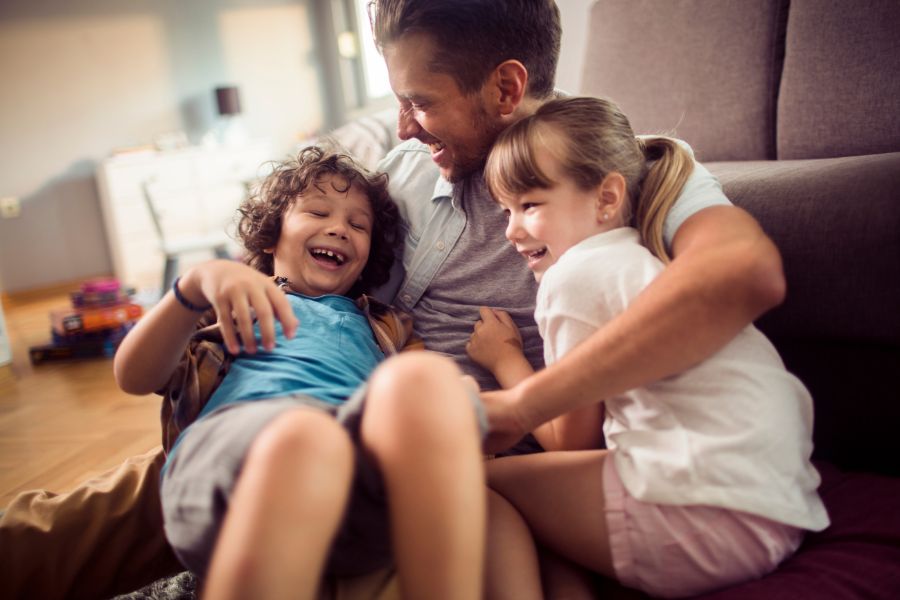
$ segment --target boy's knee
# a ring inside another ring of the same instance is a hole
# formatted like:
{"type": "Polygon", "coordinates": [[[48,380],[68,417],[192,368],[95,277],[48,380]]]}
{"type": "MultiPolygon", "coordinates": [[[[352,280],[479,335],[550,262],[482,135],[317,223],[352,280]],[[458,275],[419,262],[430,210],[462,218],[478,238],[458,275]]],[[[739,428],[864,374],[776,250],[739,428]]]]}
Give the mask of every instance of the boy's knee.
{"type": "Polygon", "coordinates": [[[304,461],[314,462],[318,464],[328,463],[335,468],[352,468],[353,458],[353,447],[349,436],[343,428],[331,415],[313,410],[305,409],[295,409],[280,415],[260,431],[250,448],[246,459],[247,465],[269,470],[277,470],[281,467],[293,468],[304,461]]]}
{"type": "Polygon", "coordinates": [[[375,389],[376,393],[383,392],[389,392],[393,395],[403,395],[421,390],[438,388],[443,390],[448,385],[456,385],[461,381],[462,373],[452,360],[443,356],[429,352],[412,352],[393,356],[380,365],[372,375],[370,389],[375,389]]]}
{"type": "Polygon", "coordinates": [[[392,440],[392,445],[407,441],[411,444],[438,444],[458,440],[470,431],[474,434],[477,430],[474,404],[471,399],[472,390],[462,381],[462,373],[453,361],[436,354],[419,352],[394,357],[384,363],[370,380],[363,434],[369,442],[380,434],[392,440]]]}

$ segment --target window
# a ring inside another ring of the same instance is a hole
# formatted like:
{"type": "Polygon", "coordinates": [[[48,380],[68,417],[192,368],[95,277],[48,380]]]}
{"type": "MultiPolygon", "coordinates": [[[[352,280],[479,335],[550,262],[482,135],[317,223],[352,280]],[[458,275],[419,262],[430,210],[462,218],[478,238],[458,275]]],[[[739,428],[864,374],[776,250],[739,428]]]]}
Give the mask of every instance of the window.
{"type": "Polygon", "coordinates": [[[372,38],[367,9],[368,0],[313,0],[313,6],[316,12],[315,29],[320,32],[318,42],[326,102],[325,128],[333,129],[358,116],[383,108],[395,105],[383,59],[376,49],[372,38]]]}

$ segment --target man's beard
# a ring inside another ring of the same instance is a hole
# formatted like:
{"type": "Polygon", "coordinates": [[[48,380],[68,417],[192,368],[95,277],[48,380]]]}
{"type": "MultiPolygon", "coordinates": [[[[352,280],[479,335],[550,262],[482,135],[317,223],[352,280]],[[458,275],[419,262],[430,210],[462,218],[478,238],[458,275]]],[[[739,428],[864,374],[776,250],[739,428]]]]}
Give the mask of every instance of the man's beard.
{"type": "Polygon", "coordinates": [[[446,179],[451,183],[458,183],[483,170],[488,155],[496,139],[506,126],[498,121],[492,121],[483,106],[479,106],[478,112],[474,115],[472,124],[473,130],[483,132],[484,136],[479,141],[479,145],[453,163],[451,171],[446,179]]]}

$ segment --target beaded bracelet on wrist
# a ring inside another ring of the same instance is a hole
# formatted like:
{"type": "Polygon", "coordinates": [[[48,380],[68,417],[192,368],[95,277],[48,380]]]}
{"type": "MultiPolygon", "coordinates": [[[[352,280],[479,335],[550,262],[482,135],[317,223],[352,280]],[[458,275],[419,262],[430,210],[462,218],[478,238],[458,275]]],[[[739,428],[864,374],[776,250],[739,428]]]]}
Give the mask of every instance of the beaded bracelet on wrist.
{"type": "Polygon", "coordinates": [[[175,299],[184,307],[192,311],[201,313],[211,309],[213,305],[199,306],[191,302],[183,296],[179,289],[178,284],[180,280],[180,276],[174,280],[172,288],[175,299]]]}

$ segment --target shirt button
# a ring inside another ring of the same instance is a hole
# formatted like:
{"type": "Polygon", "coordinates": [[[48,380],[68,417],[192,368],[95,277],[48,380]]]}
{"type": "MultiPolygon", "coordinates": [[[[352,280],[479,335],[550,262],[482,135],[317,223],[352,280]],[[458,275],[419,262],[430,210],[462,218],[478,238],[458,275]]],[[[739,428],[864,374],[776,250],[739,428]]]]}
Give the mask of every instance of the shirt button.
{"type": "Polygon", "coordinates": [[[439,241],[435,244],[435,248],[440,251],[444,250],[445,246],[444,242],[443,241],[439,241]]]}
{"type": "Polygon", "coordinates": [[[403,294],[402,299],[404,302],[408,304],[412,299],[410,295],[408,294],[403,294]]]}

